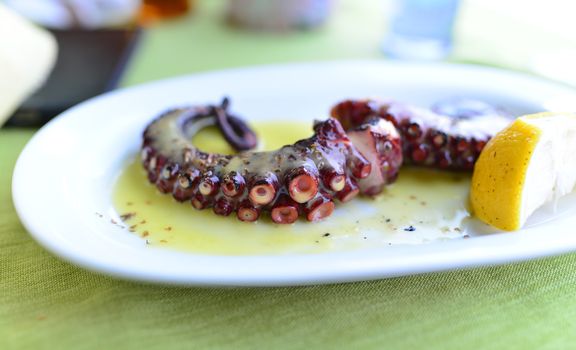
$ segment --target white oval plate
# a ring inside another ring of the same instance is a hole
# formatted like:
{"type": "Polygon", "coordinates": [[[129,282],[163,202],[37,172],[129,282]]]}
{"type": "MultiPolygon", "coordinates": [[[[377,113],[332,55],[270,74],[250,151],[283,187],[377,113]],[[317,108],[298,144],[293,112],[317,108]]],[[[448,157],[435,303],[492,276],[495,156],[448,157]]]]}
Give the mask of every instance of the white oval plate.
{"type": "MultiPolygon", "coordinates": [[[[24,225],[35,239],[51,252],[85,268],[130,279],[190,285],[233,285],[256,286],[313,284],[373,279],[481,265],[495,264],[555,254],[576,249],[575,215],[556,215],[555,219],[512,233],[496,233],[463,239],[418,245],[400,245],[367,250],[309,255],[257,256],[216,256],[192,254],[144,246],[141,239],[96,217],[96,212],[118,217],[112,206],[112,186],[122,165],[138,151],[142,129],[151,119],[169,107],[217,101],[224,95],[232,96],[234,109],[252,120],[275,118],[287,120],[297,118],[308,120],[326,117],[329,106],[344,98],[374,96],[388,97],[425,106],[439,99],[456,95],[474,97],[507,107],[518,114],[549,110],[576,110],[576,90],[532,77],[506,71],[472,66],[440,64],[412,64],[371,61],[352,61],[281,65],[231,70],[187,76],[116,91],[90,100],[67,111],[40,130],[27,145],[17,162],[13,179],[13,196],[16,209],[24,225]]],[[[576,205],[575,199],[563,203],[563,214],[569,214],[576,205]]]]}

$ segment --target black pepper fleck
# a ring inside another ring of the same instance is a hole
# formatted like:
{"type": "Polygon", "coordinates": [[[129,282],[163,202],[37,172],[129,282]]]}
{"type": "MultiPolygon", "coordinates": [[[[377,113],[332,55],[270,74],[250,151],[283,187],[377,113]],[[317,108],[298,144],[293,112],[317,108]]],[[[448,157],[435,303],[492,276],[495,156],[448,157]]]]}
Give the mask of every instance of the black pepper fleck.
{"type": "Polygon", "coordinates": [[[124,214],[119,217],[123,220],[121,221],[126,221],[130,219],[136,215],[136,213],[134,212],[131,212],[124,214]]]}
{"type": "Polygon", "coordinates": [[[404,231],[406,231],[411,232],[416,230],[416,228],[411,225],[409,227],[405,228],[404,227],[404,231]]]}

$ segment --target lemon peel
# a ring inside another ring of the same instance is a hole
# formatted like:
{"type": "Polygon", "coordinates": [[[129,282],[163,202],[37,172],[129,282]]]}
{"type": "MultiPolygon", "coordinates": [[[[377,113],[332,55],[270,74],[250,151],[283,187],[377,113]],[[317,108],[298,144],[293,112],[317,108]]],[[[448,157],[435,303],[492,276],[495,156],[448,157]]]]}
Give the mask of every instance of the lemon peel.
{"type": "Polygon", "coordinates": [[[501,230],[511,231],[520,229],[535,210],[545,204],[551,202],[572,191],[576,182],[576,114],[547,112],[519,117],[507,127],[492,138],[482,151],[475,165],[471,186],[470,201],[473,214],[482,221],[501,230]]]}

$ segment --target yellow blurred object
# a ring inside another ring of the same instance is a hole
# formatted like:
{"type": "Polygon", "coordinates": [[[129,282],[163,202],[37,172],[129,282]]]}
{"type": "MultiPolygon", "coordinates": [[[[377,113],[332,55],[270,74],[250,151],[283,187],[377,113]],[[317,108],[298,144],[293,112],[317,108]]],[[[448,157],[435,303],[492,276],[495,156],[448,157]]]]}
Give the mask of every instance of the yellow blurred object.
{"type": "Polygon", "coordinates": [[[4,6],[0,3],[0,127],[26,98],[39,88],[48,76],[55,63],[57,54],[57,45],[55,40],[49,32],[37,27],[4,6]]]}
{"type": "Polygon", "coordinates": [[[185,14],[192,10],[195,2],[191,0],[143,0],[138,18],[138,22],[144,25],[159,20],[177,17],[185,14]]]}
{"type": "Polygon", "coordinates": [[[576,114],[564,113],[539,113],[518,118],[505,129],[488,142],[475,165],[472,181],[470,199],[473,212],[479,219],[499,229],[510,231],[520,229],[532,213],[544,204],[556,201],[560,197],[571,192],[576,184],[576,114]]]}

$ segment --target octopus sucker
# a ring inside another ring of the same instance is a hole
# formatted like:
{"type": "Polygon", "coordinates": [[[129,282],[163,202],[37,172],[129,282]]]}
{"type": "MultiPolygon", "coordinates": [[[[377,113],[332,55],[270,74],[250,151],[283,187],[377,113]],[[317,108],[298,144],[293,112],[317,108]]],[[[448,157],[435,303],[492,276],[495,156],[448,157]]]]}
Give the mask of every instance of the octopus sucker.
{"type": "Polygon", "coordinates": [[[258,175],[254,176],[250,183],[250,189],[248,195],[249,200],[255,205],[260,206],[264,206],[269,204],[273,202],[276,198],[278,191],[279,185],[279,181],[274,173],[269,172],[263,175],[258,175]]]}
{"type": "Polygon", "coordinates": [[[343,189],[337,193],[336,197],[342,202],[347,202],[351,200],[355,197],[360,193],[360,189],[359,189],[357,184],[353,179],[347,178],[346,177],[343,189]]]}
{"type": "Polygon", "coordinates": [[[345,128],[351,125],[357,125],[375,117],[390,121],[397,129],[401,137],[404,162],[409,163],[452,170],[471,170],[477,158],[488,140],[497,132],[501,130],[511,121],[510,117],[506,112],[475,100],[460,99],[441,102],[429,110],[408,105],[394,101],[380,101],[372,99],[346,100],[335,105],[331,111],[331,116],[341,121],[345,128]]]}
{"type": "Polygon", "coordinates": [[[289,170],[286,181],[289,195],[291,199],[298,203],[306,203],[314,197],[318,191],[319,174],[317,168],[314,168],[302,166],[289,170]]]}
{"type": "Polygon", "coordinates": [[[234,208],[232,203],[227,199],[223,197],[220,197],[214,204],[213,209],[214,213],[218,215],[227,216],[231,214],[233,212],[234,208]]]}
{"type": "Polygon", "coordinates": [[[314,123],[314,133],[311,137],[269,152],[259,152],[247,150],[255,137],[241,119],[230,115],[227,110],[229,104],[227,100],[219,106],[195,106],[170,110],[164,113],[151,122],[144,131],[141,158],[149,179],[162,193],[170,193],[177,201],[188,202],[198,210],[212,208],[215,214],[226,216],[233,214],[241,221],[254,222],[264,213],[268,213],[273,222],[280,224],[290,224],[303,217],[312,222],[321,220],[333,214],[336,201],[349,201],[358,194],[375,195],[395,179],[402,160],[402,147],[399,134],[391,122],[381,118],[364,118],[357,123],[346,121],[344,128],[338,117],[314,123]],[[236,133],[226,137],[227,141],[240,152],[233,155],[227,155],[205,152],[194,146],[191,141],[193,135],[206,126],[218,124],[224,133],[236,133]]]}
{"type": "Polygon", "coordinates": [[[271,209],[271,217],[274,222],[287,224],[295,222],[298,218],[300,213],[300,207],[298,203],[294,201],[291,197],[286,194],[279,195],[276,205],[271,209]]]}
{"type": "Polygon", "coordinates": [[[239,220],[247,222],[252,222],[257,221],[260,215],[260,209],[253,206],[251,204],[249,201],[245,200],[245,201],[240,202],[236,211],[237,212],[237,216],[239,220]]]}
{"type": "Polygon", "coordinates": [[[307,220],[312,222],[316,222],[321,220],[331,215],[335,207],[334,203],[329,195],[323,194],[325,195],[320,194],[312,200],[306,203],[304,207],[304,211],[306,215],[307,220]]]}

